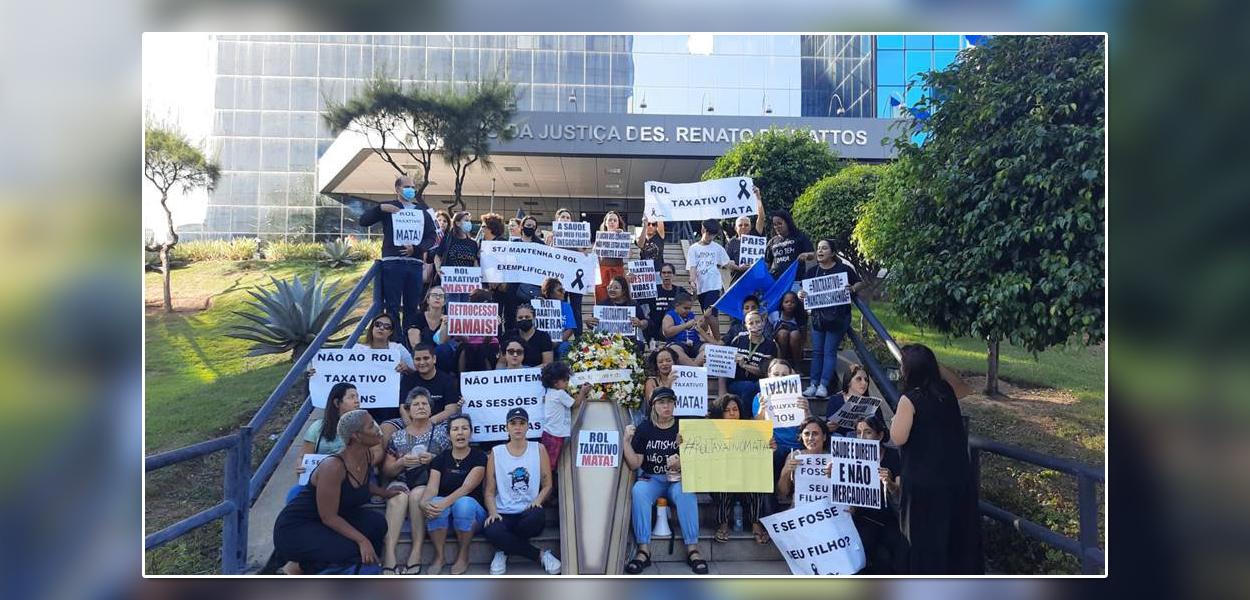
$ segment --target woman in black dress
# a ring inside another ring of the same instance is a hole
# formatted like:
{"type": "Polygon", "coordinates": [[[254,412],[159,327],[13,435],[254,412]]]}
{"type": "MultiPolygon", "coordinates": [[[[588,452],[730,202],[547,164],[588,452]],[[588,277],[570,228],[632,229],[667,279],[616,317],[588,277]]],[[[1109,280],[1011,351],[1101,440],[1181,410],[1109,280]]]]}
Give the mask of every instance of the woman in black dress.
{"type": "Polygon", "coordinates": [[[909,542],[908,569],[909,574],[980,574],[984,571],[975,483],[968,453],[968,438],[954,391],[941,377],[933,351],[923,345],[912,344],[902,347],[901,376],[905,393],[900,399],[896,413],[890,427],[890,437],[900,449],[902,461],[901,528],[909,542]]]}

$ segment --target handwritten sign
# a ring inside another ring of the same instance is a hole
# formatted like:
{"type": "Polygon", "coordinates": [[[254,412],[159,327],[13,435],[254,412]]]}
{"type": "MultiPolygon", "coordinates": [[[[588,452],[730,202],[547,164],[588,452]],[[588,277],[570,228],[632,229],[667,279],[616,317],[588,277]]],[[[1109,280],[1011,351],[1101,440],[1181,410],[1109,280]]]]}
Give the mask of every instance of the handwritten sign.
{"type": "Polygon", "coordinates": [[[526,283],[541,286],[548,277],[558,278],[567,293],[584,294],[593,292],[598,272],[598,259],[596,255],[538,244],[525,242],[484,241],[481,245],[480,260],[484,283],[526,283]]]}
{"type": "Polygon", "coordinates": [[[731,346],[705,344],[703,347],[706,360],[705,365],[709,376],[732,378],[736,376],[736,358],[738,349],[731,346]]]}
{"type": "Polygon", "coordinates": [[[658,275],[654,268],[654,262],[650,260],[634,260],[627,263],[628,267],[626,278],[629,284],[631,297],[635,300],[648,299],[653,299],[657,297],[657,291],[658,275]]]}
{"type": "Polygon", "coordinates": [[[756,420],[686,419],[679,421],[679,432],[683,442],[679,448],[683,490],[689,492],[772,492],[774,483],[772,476],[772,451],[768,446],[773,433],[769,423],[756,420]]]}
{"type": "Polygon", "coordinates": [[[499,307],[497,303],[466,303],[452,302],[447,304],[448,336],[494,336],[498,334],[499,322],[499,307]]]}
{"type": "Polygon", "coordinates": [[[593,309],[593,317],[599,321],[595,329],[603,333],[617,333],[629,336],[634,335],[634,327],[631,321],[635,313],[635,308],[631,306],[609,306],[595,305],[593,309]]]}
{"type": "Polygon", "coordinates": [[[799,454],[795,457],[800,463],[794,473],[794,504],[797,505],[815,502],[828,502],[830,497],[830,479],[826,474],[831,458],[829,454],[799,454]]]}
{"type": "Polygon", "coordinates": [[[403,209],[391,214],[392,230],[392,241],[396,246],[411,245],[418,245],[423,239],[425,222],[427,215],[425,210],[417,208],[403,209]]]}
{"type": "Polygon", "coordinates": [[[801,377],[796,374],[773,378],[767,378],[760,380],[761,391],[760,392],[762,403],[766,404],[770,418],[776,427],[796,427],[801,422],[805,415],[805,411],[798,404],[802,400],[801,383],[801,377]]]}
{"type": "Polygon", "coordinates": [[[595,238],[594,252],[600,257],[607,258],[623,259],[628,258],[631,244],[631,240],[629,232],[623,231],[598,231],[595,238]]]}
{"type": "Polygon", "coordinates": [[[821,308],[851,304],[847,273],[835,273],[833,274],[802,280],[802,289],[805,293],[804,306],[809,311],[821,308]]]}
{"type": "Polygon", "coordinates": [[[563,222],[557,221],[552,223],[552,229],[554,236],[554,246],[561,248],[581,249],[591,247],[591,235],[590,222],[563,222]]]}
{"type": "Polygon", "coordinates": [[[301,464],[304,469],[299,477],[298,484],[304,486],[308,485],[312,473],[320,462],[331,455],[310,453],[302,455],[301,464]]]}
{"type": "Polygon", "coordinates": [[[874,415],[883,402],[880,398],[872,397],[850,396],[833,416],[832,420],[836,420],[838,429],[854,429],[859,420],[865,419],[874,415]]]}
{"type": "Polygon", "coordinates": [[[673,370],[675,377],[672,388],[677,397],[674,409],[673,416],[693,416],[702,417],[707,416],[708,407],[707,388],[707,370],[703,367],[695,367],[674,365],[673,370]]]}
{"type": "Polygon", "coordinates": [[[866,559],[863,546],[850,514],[844,509],[828,503],[817,502],[797,505],[791,509],[761,518],[773,542],[782,553],[793,575],[847,575],[857,573],[865,567],[866,559]]]}
{"type": "Polygon", "coordinates": [[[534,299],[529,301],[535,312],[536,328],[547,333],[555,341],[559,342],[563,334],[564,318],[560,300],[551,299],[534,299]]]}
{"type": "Polygon", "coordinates": [[[732,177],[684,184],[649,181],[644,182],[644,214],[648,221],[701,221],[707,219],[729,219],[744,215],[755,215],[757,200],[752,191],[753,183],[751,177],[732,177]]]}
{"type": "Polygon", "coordinates": [[[320,349],[310,365],[315,371],[309,382],[309,390],[313,405],[318,408],[324,408],[330,391],[335,384],[342,382],[354,384],[360,397],[361,408],[375,408],[398,407],[400,375],[395,369],[400,359],[399,350],[383,350],[356,347],[349,349],[320,349]]]}
{"type": "Polygon", "coordinates": [[[526,437],[532,439],[540,438],[541,430],[543,389],[540,377],[541,368],[528,368],[460,373],[460,380],[463,402],[462,411],[470,416],[473,426],[471,442],[508,440],[505,420],[508,410],[517,407],[525,408],[529,416],[529,430],[526,437]]]}
{"type": "Polygon", "coordinates": [[[767,239],[764,236],[745,235],[740,237],[739,248],[739,264],[746,265],[751,265],[764,258],[767,239]]]}
{"type": "Polygon", "coordinates": [[[832,466],[830,498],[833,503],[874,508],[885,508],[881,482],[878,474],[880,466],[880,441],[840,437],[834,437],[831,441],[831,462],[832,466]]]}
{"type": "Polygon", "coordinates": [[[619,440],[619,431],[610,431],[584,430],[579,432],[576,453],[575,466],[580,467],[603,467],[616,468],[619,464],[619,458],[621,451],[619,440]]]}
{"type": "Polygon", "coordinates": [[[630,381],[633,375],[633,371],[629,369],[615,369],[611,370],[603,370],[581,371],[574,373],[570,379],[570,387],[578,387],[584,383],[593,385],[598,384],[604,384],[630,381]]]}
{"type": "Polygon", "coordinates": [[[441,286],[446,294],[469,294],[482,287],[482,272],[480,267],[463,267],[445,266],[440,268],[441,286]]]}

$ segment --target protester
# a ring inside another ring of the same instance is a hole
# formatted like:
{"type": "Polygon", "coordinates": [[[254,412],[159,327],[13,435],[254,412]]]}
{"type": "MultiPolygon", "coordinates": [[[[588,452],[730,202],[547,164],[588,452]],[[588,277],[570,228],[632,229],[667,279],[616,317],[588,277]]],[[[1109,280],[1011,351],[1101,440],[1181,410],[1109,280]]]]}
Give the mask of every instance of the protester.
{"type": "Polygon", "coordinates": [[[689,294],[680,293],[674,298],[673,306],[663,318],[661,329],[669,348],[673,349],[677,355],[679,364],[690,366],[702,366],[705,361],[702,344],[719,342],[712,334],[706,323],[706,316],[698,317],[693,314],[693,302],[689,294]]]}
{"type": "Polygon", "coordinates": [[[396,490],[383,489],[372,482],[371,448],[382,442],[380,429],[367,411],[353,410],[342,414],[337,425],[337,437],[344,440],[344,448],[322,461],[310,476],[309,484],[282,509],[275,522],[272,537],[277,560],[297,562],[301,573],[317,573],[330,568],[354,565],[372,565],[378,562],[377,553],[386,533],[387,524],[383,517],[365,506],[373,495],[389,498],[397,494],[396,490]]]}
{"type": "Polygon", "coordinates": [[[665,227],[663,220],[653,222],[648,220],[644,224],[635,243],[640,250],[639,255],[640,260],[649,260],[653,262],[655,271],[659,272],[664,263],[665,227]]]}
{"type": "Polygon", "coordinates": [[[425,263],[423,280],[426,286],[440,284],[441,277],[437,270],[438,260],[449,231],[451,217],[447,210],[435,210],[431,207],[426,211],[432,214],[435,220],[435,240],[431,249],[424,254],[423,259],[425,263]]]}
{"type": "MultiPolygon", "coordinates": [[[[595,289],[596,303],[603,304],[608,295],[607,285],[617,277],[623,277],[625,273],[624,266],[624,259],[599,257],[600,282],[595,289]]],[[[614,211],[609,211],[605,216],[600,227],[599,232],[622,232],[626,226],[623,218],[614,211]]]]}
{"type": "Polygon", "coordinates": [[[651,565],[650,541],[653,521],[652,510],[658,498],[667,496],[675,508],[680,525],[683,540],[687,548],[687,563],[695,574],[708,574],[708,565],[701,557],[698,547],[699,520],[697,499],[694,493],[683,492],[680,480],[680,460],[678,452],[678,426],[673,414],[676,396],[671,388],[656,388],[650,399],[650,420],[642,422],[639,426],[626,425],[622,444],[625,464],[632,470],[642,470],[631,491],[631,518],[637,550],[635,556],[625,566],[626,573],[639,574],[651,565]]]}
{"type": "Polygon", "coordinates": [[[545,244],[543,236],[538,227],[537,219],[530,215],[526,215],[521,222],[522,241],[530,242],[534,243],[545,244]]]}
{"type": "Polygon", "coordinates": [[[665,340],[662,327],[662,322],[665,316],[673,307],[674,300],[679,293],[690,295],[686,288],[674,284],[673,280],[676,271],[675,266],[670,263],[664,263],[659,270],[660,282],[657,286],[657,297],[654,303],[654,309],[650,316],[650,330],[647,337],[654,340],[665,340]]]}
{"type": "Polygon", "coordinates": [[[786,292],[781,299],[777,310],[771,313],[769,319],[772,324],[779,357],[790,361],[794,364],[801,364],[803,359],[803,351],[808,321],[808,317],[801,300],[795,292],[786,292]]]}
{"type": "Polygon", "coordinates": [[[791,450],[787,453],[776,482],[778,495],[782,497],[792,497],[795,488],[794,484],[795,472],[800,464],[798,457],[802,455],[817,455],[829,453],[829,434],[826,424],[819,416],[808,416],[803,420],[798,428],[801,448],[791,450]]]}
{"type": "Polygon", "coordinates": [[[516,407],[509,410],[506,417],[508,441],[492,448],[488,458],[484,499],[488,513],[484,535],[497,549],[490,566],[491,575],[501,575],[506,573],[508,555],[520,555],[541,564],[546,572],[553,575],[560,573],[560,561],[550,551],[537,548],[528,541],[541,532],[545,524],[545,515],[542,506],[553,488],[549,458],[540,443],[527,441],[526,436],[529,429],[529,414],[524,408],[516,407]]]}
{"type": "Polygon", "coordinates": [[[853,363],[848,367],[846,377],[843,383],[841,392],[830,397],[827,402],[826,419],[828,428],[836,435],[844,436],[853,433],[850,429],[839,427],[839,421],[835,417],[838,411],[851,396],[867,397],[869,393],[869,382],[868,375],[863,366],[857,363],[853,363]]]}
{"type": "MultiPolygon", "coordinates": [[[[579,335],[583,327],[582,307],[583,295],[574,293],[568,295],[567,299],[571,307],[576,323],[576,329],[579,335]]],[[[561,208],[556,211],[556,221],[563,222],[573,222],[573,214],[568,208],[561,208]]],[[[554,233],[550,239],[550,244],[554,246],[554,233]]],[[[582,249],[583,253],[588,253],[589,249],[582,249]]]]}
{"type": "MultiPolygon", "coordinates": [[[[827,396],[830,383],[835,381],[838,360],[837,353],[842,339],[849,329],[851,321],[851,308],[848,304],[810,310],[809,318],[812,334],[812,360],[810,372],[811,377],[810,386],[804,391],[805,396],[823,398],[827,396]]],[[[816,252],[817,264],[808,269],[803,278],[808,279],[841,273],[845,274],[852,294],[856,293],[863,285],[858,275],[838,258],[833,242],[823,238],[817,245],[816,252]]],[[[806,293],[801,291],[799,295],[800,300],[807,302],[806,293]]]]}
{"type": "MultiPolygon", "coordinates": [[[[734,339],[747,332],[744,324],[741,320],[731,319],[731,325],[727,332],[722,336],[722,342],[726,345],[732,345],[734,339]]],[[[752,295],[747,295],[742,302],[742,313],[744,316],[749,312],[761,310],[759,297],[752,295]]],[[[775,343],[775,336],[770,322],[768,317],[765,313],[761,312],[763,319],[763,335],[775,343]]]]}
{"type": "MultiPolygon", "coordinates": [[[[381,221],[383,226],[380,281],[385,312],[398,318],[401,314],[405,325],[415,317],[423,290],[423,256],[434,248],[437,234],[434,219],[429,218],[428,207],[421,198],[417,198],[415,181],[407,175],[396,178],[394,184],[396,199],[381,203],[363,212],[359,220],[359,226],[367,228],[381,221]],[[423,232],[419,243],[396,246],[393,242],[393,230],[392,215],[404,209],[420,209],[425,216],[423,232]]],[[[396,341],[401,337],[397,329],[390,334],[396,341]]]]}
{"type": "MultiPolygon", "coordinates": [[[[527,283],[515,283],[508,286],[508,293],[500,298],[502,305],[504,317],[507,329],[514,329],[516,325],[516,313],[519,306],[529,305],[530,301],[541,297],[541,289],[539,285],[527,283]]],[[[546,245],[544,241],[538,232],[536,219],[531,216],[526,216],[521,219],[521,237],[518,241],[546,245]]]]}
{"type": "Polygon", "coordinates": [[[748,216],[739,216],[735,221],[735,237],[729,240],[726,245],[726,250],[730,260],[728,268],[731,273],[731,282],[735,281],[753,265],[742,260],[741,253],[741,238],[746,235],[755,235],[760,236],[764,235],[767,219],[758,187],[752,187],[757,199],[757,213],[752,227],[752,219],[748,216]]]}
{"type": "Polygon", "coordinates": [[[897,516],[898,498],[901,491],[901,460],[898,450],[884,445],[889,441],[888,428],[878,415],[856,421],[857,438],[880,441],[881,447],[879,477],[885,490],[886,507],[882,508],[850,507],[850,511],[864,547],[867,564],[862,572],[868,574],[899,574],[907,572],[907,553],[906,542],[901,533],[897,516]]]}
{"type": "Polygon", "coordinates": [[[469,445],[472,429],[472,421],[468,415],[460,414],[449,420],[449,434],[451,447],[437,456],[432,463],[428,483],[421,501],[421,505],[434,551],[434,557],[426,573],[430,575],[438,575],[445,563],[445,544],[449,526],[454,527],[457,543],[457,558],[450,571],[452,575],[461,575],[468,569],[470,548],[474,531],[483,526],[487,513],[483,506],[482,485],[488,463],[486,453],[469,445]]]}
{"type": "Polygon", "coordinates": [[[457,347],[455,341],[450,339],[447,332],[446,304],[448,297],[441,286],[434,285],[428,289],[423,303],[414,323],[409,325],[407,331],[407,342],[411,349],[423,343],[432,345],[435,349],[434,353],[439,362],[440,368],[447,370],[453,368],[457,347]]]}
{"type": "Polygon", "coordinates": [[[769,360],[777,355],[777,348],[774,341],[765,335],[764,319],[761,313],[753,310],[745,313],[745,331],[731,341],[730,345],[737,349],[735,360],[737,366],[734,378],[726,383],[725,378],[719,378],[720,387],[727,387],[729,393],[736,395],[740,398],[750,398],[759,392],[759,379],[763,376],[764,366],[769,360]]]}
{"type": "Polygon", "coordinates": [[[533,306],[527,302],[518,306],[516,310],[516,329],[506,334],[520,343],[522,347],[523,356],[522,364],[526,367],[538,367],[551,363],[554,359],[554,353],[555,347],[549,334],[537,329],[535,312],[533,306]]]}
{"type": "Polygon", "coordinates": [[[501,344],[501,351],[499,355],[499,363],[495,368],[501,370],[518,369],[525,368],[524,362],[525,348],[523,342],[514,336],[505,336],[501,344]]]}
{"type": "Polygon", "coordinates": [[[559,342],[556,346],[555,355],[556,360],[562,359],[568,352],[573,339],[580,334],[580,327],[574,314],[574,309],[568,299],[574,297],[581,298],[578,294],[567,295],[559,279],[550,277],[545,279],[541,289],[543,299],[560,301],[562,316],[562,331],[559,342]]]}
{"type": "Polygon", "coordinates": [[[326,400],[323,417],[310,424],[304,434],[300,461],[296,464],[296,473],[301,475],[304,471],[302,456],[309,454],[334,454],[343,450],[346,441],[337,435],[337,425],[341,415],[360,408],[359,396],[356,386],[349,383],[341,382],[335,384],[331,389],[326,400]]]}
{"type": "Polygon", "coordinates": [[[521,219],[517,217],[513,217],[507,223],[509,236],[508,241],[516,242],[524,239],[522,232],[521,219]]]}
{"type": "Polygon", "coordinates": [[[813,257],[814,249],[808,236],[797,228],[789,212],[782,210],[777,210],[772,217],[773,231],[774,235],[766,244],[765,255],[764,259],[769,266],[769,272],[775,279],[779,277],[789,268],[790,264],[796,261],[808,261],[813,257]]]}
{"type": "MultiPolygon", "coordinates": [[[[607,293],[604,300],[597,302],[598,305],[609,306],[627,306],[633,308],[633,314],[630,321],[634,328],[634,334],[630,337],[634,338],[636,350],[641,348],[643,343],[642,330],[648,323],[643,307],[636,305],[630,296],[628,282],[624,276],[615,276],[607,287],[607,293]]],[[[585,319],[586,324],[591,327],[596,327],[599,323],[598,319],[592,316],[585,319]]]]}
{"type": "Polygon", "coordinates": [[[977,492],[968,453],[968,438],[957,399],[952,388],[941,378],[935,356],[927,346],[910,344],[902,348],[901,379],[905,392],[900,398],[890,429],[890,437],[900,449],[902,467],[900,527],[909,541],[908,572],[912,574],[983,574],[977,492]]]}
{"type": "MultiPolygon", "coordinates": [[[[716,509],[716,518],[717,528],[713,539],[721,544],[729,541],[730,522],[733,517],[733,503],[741,504],[743,522],[751,524],[755,541],[760,544],[767,544],[770,540],[766,529],[760,521],[761,509],[764,505],[766,495],[761,493],[738,493],[714,492],[710,494],[716,509]]],[[[725,394],[715,403],[712,413],[715,418],[734,420],[750,418],[744,409],[742,398],[735,394],[725,394]]]]}
{"type": "MultiPolygon", "coordinates": [[[[458,360],[459,372],[481,371],[490,369],[497,364],[499,351],[498,334],[490,336],[461,336],[458,360]]],[[[482,289],[476,289],[470,295],[470,303],[488,304],[495,302],[495,297],[490,290],[482,289]]]]}
{"type": "Polygon", "coordinates": [[[543,430],[540,441],[548,453],[549,461],[553,471],[558,468],[560,451],[571,434],[572,411],[582,405],[590,388],[589,384],[583,383],[578,389],[575,395],[570,395],[568,389],[572,373],[568,365],[562,362],[553,362],[543,366],[540,376],[544,391],[543,400],[543,430]]]}
{"type": "MultiPolygon", "coordinates": [[[[411,354],[401,343],[389,340],[396,323],[388,313],[382,313],[374,317],[366,331],[363,344],[366,348],[378,350],[393,350],[399,358],[395,365],[395,370],[402,376],[412,372],[414,368],[411,354]]],[[[377,422],[399,417],[399,413],[397,408],[379,408],[367,409],[377,422]]],[[[310,377],[315,374],[315,368],[310,366],[306,370],[306,375],[310,377]]]]}
{"type": "MultiPolygon", "coordinates": [[[[797,450],[803,447],[799,437],[800,427],[773,427],[773,437],[776,446],[773,457],[774,475],[774,480],[779,477],[782,466],[791,451],[797,450]]],[[[781,377],[796,374],[795,370],[790,362],[784,359],[775,358],[768,363],[767,374],[769,378],[781,377]]],[[[771,418],[767,410],[767,401],[762,398],[761,394],[756,394],[753,400],[751,409],[756,419],[770,420],[771,418]]],[[[797,405],[804,411],[803,419],[810,417],[810,408],[806,399],[800,398],[797,405]]]]}
{"type": "Polygon", "coordinates": [[[411,390],[399,408],[406,425],[392,434],[387,447],[387,454],[383,467],[383,475],[393,479],[387,487],[400,492],[387,500],[386,513],[387,527],[383,564],[384,575],[387,570],[397,574],[419,574],[421,569],[421,550],[424,542],[425,526],[421,500],[430,475],[430,465],[436,456],[450,447],[446,424],[435,425],[431,420],[430,392],[424,388],[416,387],[411,390]],[[396,570],[396,548],[405,516],[409,519],[411,525],[412,545],[406,566],[401,570],[396,570]]]}
{"type": "Polygon", "coordinates": [[[708,219],[702,223],[700,239],[689,247],[686,257],[687,269],[707,325],[714,339],[719,339],[719,326],[716,318],[717,312],[714,305],[720,297],[723,290],[723,281],[720,270],[731,261],[722,246],[713,240],[720,232],[719,223],[714,219],[708,219]]]}
{"type": "Polygon", "coordinates": [[[648,403],[656,390],[662,388],[672,389],[676,382],[677,374],[673,368],[679,361],[677,353],[673,348],[665,346],[656,350],[648,357],[647,364],[649,374],[644,383],[644,415],[649,415],[650,411],[648,403]]]}
{"type": "MultiPolygon", "coordinates": [[[[459,379],[449,373],[438,368],[434,356],[434,347],[423,342],[415,347],[412,354],[416,370],[404,378],[402,397],[407,398],[412,389],[419,387],[428,391],[431,414],[430,419],[433,424],[441,424],[460,411],[462,403],[459,387],[459,379]]],[[[402,418],[395,418],[382,423],[382,429],[388,440],[395,431],[403,428],[406,424],[402,418]]]]}
{"type": "MultiPolygon", "coordinates": [[[[437,261],[438,267],[473,267],[479,264],[480,245],[469,235],[472,231],[472,224],[469,212],[457,212],[452,218],[451,228],[445,236],[437,261]]],[[[469,294],[459,293],[449,295],[448,302],[465,302],[469,294]]]]}

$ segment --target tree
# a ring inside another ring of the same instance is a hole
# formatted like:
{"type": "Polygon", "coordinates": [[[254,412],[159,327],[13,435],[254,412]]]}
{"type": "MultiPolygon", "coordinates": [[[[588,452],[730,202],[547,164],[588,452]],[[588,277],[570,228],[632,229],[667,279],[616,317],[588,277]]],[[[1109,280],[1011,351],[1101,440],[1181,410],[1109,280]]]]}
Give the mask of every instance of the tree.
{"type": "Polygon", "coordinates": [[[950,69],[922,77],[935,92],[911,111],[910,127],[894,141],[900,157],[864,211],[855,233],[865,254],[889,267],[888,288],[902,316],[952,335],[975,335],[988,341],[987,394],[997,394],[998,345],[1005,340],[1034,352],[1072,341],[1093,345],[1104,340],[1105,252],[1104,223],[1104,38],[1093,36],[1000,36],[964,53],[950,69]],[[925,138],[919,146],[912,141],[913,131],[925,138]]]}
{"type": "Polygon", "coordinates": [[[159,253],[163,276],[163,304],[165,312],[172,312],[170,254],[179,239],[174,227],[171,211],[168,204],[170,190],[178,186],[185,193],[200,188],[212,191],[220,176],[220,166],[206,158],[204,152],[189,142],[184,133],[176,125],[155,123],[150,115],[145,126],[144,147],[144,177],[155,186],[160,195],[160,203],[165,215],[167,228],[165,240],[159,243],[152,241],[145,242],[145,250],[159,253]]]}
{"type": "Polygon", "coordinates": [[[830,239],[844,259],[855,269],[870,288],[876,284],[876,275],[879,265],[865,257],[854,244],[852,235],[860,207],[870,202],[882,173],[888,166],[882,165],[854,164],[820,180],[807,189],[793,204],[793,216],[797,226],[815,239],[830,239]]]}
{"type": "Polygon", "coordinates": [[[454,183],[452,206],[462,211],[465,207],[462,197],[463,183],[470,167],[478,162],[489,166],[492,139],[513,139],[515,131],[507,127],[516,113],[514,84],[495,81],[488,81],[472,85],[467,93],[444,92],[438,99],[438,105],[442,107],[444,118],[439,133],[443,143],[441,148],[444,161],[453,169],[454,183]]]}
{"type": "Polygon", "coordinates": [[[842,166],[837,156],[826,144],[816,141],[808,133],[797,130],[771,129],[739,142],[717,160],[702,176],[703,180],[749,175],[760,189],[767,210],[787,209],[811,185],[822,178],[835,172],[842,166]]]}

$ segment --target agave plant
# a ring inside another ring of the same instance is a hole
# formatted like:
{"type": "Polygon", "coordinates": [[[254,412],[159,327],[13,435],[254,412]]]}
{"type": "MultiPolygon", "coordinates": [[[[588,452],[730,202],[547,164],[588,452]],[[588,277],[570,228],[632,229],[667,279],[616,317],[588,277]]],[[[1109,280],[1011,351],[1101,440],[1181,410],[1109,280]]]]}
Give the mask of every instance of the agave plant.
{"type": "Polygon", "coordinates": [[[336,268],[353,264],[354,260],[353,256],[354,250],[350,244],[341,239],[337,240],[327,241],[324,245],[322,253],[323,260],[328,263],[331,268],[336,268]]]}
{"type": "MultiPolygon", "coordinates": [[[[260,289],[248,291],[256,301],[245,302],[261,312],[256,314],[239,311],[232,312],[256,324],[236,324],[226,335],[255,342],[248,355],[255,356],[291,351],[293,360],[298,359],[328,322],[338,304],[350,290],[339,290],[338,283],[327,286],[315,271],[304,281],[297,275],[289,281],[281,281],[271,277],[274,285],[273,289],[260,289]]],[[[328,342],[341,343],[346,336],[332,337],[344,329],[356,323],[360,317],[351,317],[335,327],[328,342]]]]}

